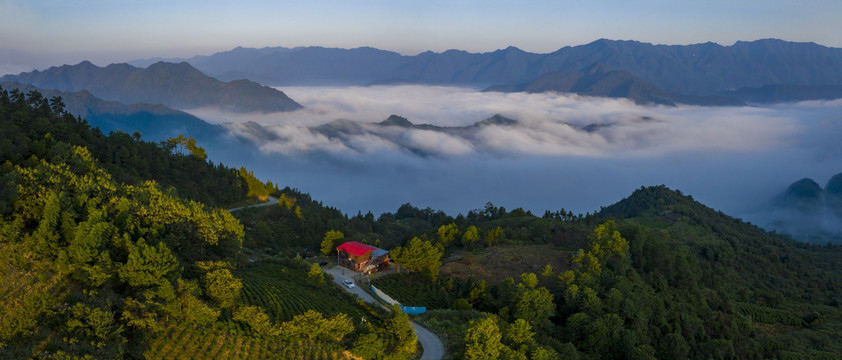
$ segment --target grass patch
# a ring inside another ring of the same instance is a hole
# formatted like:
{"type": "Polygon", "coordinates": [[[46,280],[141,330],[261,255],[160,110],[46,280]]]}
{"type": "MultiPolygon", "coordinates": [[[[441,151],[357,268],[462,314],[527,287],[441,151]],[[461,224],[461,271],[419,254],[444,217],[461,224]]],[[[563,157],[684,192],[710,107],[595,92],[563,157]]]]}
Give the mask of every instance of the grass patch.
{"type": "Polygon", "coordinates": [[[545,265],[550,265],[556,273],[570,268],[569,252],[547,244],[539,244],[537,245],[505,245],[471,251],[460,250],[455,252],[444,259],[445,263],[440,270],[440,277],[452,277],[465,280],[470,277],[476,280],[483,279],[492,284],[497,284],[508,277],[517,278],[520,274],[530,272],[540,274],[545,265]]]}

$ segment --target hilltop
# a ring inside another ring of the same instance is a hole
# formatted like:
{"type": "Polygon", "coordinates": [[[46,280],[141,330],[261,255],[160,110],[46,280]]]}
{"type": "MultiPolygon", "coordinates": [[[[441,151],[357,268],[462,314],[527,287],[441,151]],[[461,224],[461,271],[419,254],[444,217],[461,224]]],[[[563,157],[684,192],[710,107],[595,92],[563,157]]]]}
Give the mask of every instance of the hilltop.
{"type": "MultiPolygon", "coordinates": [[[[444,335],[456,358],[481,344],[495,343],[500,354],[515,352],[542,353],[541,345],[554,349],[556,358],[584,358],[618,359],[642,356],[649,358],[768,358],[795,357],[832,358],[841,351],[839,326],[842,321],[839,299],[842,289],[839,274],[839,246],[813,246],[776,235],[707,207],[679,191],[662,186],[641,187],[626,198],[593,214],[574,216],[563,211],[546,213],[541,219],[518,211],[488,207],[482,212],[455,219],[460,236],[474,226],[486,237],[497,225],[504,229],[500,245],[466,245],[464,238],[450,257],[446,255],[442,269],[449,278],[433,281],[421,279],[416,274],[394,275],[374,281],[376,286],[402,302],[427,306],[433,309],[418,317],[444,335]],[[477,342],[466,335],[481,328],[485,331],[499,331],[504,335],[499,341],[477,342]],[[527,327],[533,333],[525,343],[506,335],[506,329],[527,327]],[[561,253],[561,261],[535,262],[554,252],[561,253]],[[600,224],[592,231],[581,233],[588,224],[600,224]],[[524,234],[529,232],[531,241],[524,241],[524,234]],[[535,245],[551,241],[555,246],[535,245]],[[466,276],[467,268],[478,271],[466,276]],[[510,278],[499,281],[503,272],[510,278]]],[[[440,241],[441,230],[428,236],[434,242],[440,241]]]]}

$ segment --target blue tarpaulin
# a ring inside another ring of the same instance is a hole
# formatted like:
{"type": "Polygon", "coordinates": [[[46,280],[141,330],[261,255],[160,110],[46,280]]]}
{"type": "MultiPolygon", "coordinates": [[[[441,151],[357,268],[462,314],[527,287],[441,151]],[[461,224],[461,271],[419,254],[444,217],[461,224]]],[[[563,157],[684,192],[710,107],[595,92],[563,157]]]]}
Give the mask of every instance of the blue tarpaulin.
{"type": "Polygon", "coordinates": [[[421,314],[426,312],[426,307],[413,307],[401,306],[402,311],[407,314],[414,315],[421,314]]]}

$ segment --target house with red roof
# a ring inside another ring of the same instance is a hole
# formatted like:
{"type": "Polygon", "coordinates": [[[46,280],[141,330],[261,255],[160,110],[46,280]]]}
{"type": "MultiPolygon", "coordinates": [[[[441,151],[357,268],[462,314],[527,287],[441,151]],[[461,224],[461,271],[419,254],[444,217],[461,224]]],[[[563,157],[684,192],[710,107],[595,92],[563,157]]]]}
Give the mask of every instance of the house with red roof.
{"type": "Polygon", "coordinates": [[[389,252],[385,250],[372,246],[354,241],[349,241],[337,247],[338,256],[337,260],[339,265],[358,272],[363,272],[367,274],[388,268],[389,262],[389,252]]]}

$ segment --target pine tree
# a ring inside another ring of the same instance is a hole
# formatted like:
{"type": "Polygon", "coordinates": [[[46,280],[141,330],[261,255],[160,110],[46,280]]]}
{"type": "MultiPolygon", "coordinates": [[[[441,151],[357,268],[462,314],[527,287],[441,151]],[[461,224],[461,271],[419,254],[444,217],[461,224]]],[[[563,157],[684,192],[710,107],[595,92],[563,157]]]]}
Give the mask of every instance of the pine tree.
{"type": "Polygon", "coordinates": [[[336,247],[336,243],[344,239],[344,235],[342,232],[334,230],[329,230],[325,235],[321,244],[321,252],[324,256],[328,256],[334,251],[336,247]]]}

